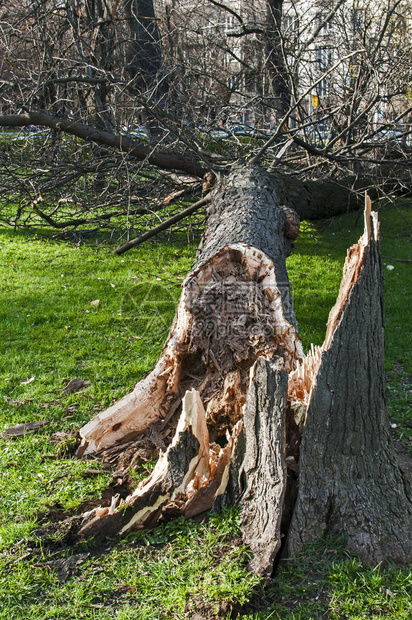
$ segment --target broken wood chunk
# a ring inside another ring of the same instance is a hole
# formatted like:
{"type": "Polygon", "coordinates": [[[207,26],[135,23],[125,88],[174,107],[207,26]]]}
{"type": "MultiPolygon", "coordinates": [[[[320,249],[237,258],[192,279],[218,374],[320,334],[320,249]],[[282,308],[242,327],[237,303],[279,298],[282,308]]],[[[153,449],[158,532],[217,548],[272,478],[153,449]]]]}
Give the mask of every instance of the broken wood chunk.
{"type": "Polygon", "coordinates": [[[38,421],[34,422],[18,424],[13,427],[4,430],[2,433],[3,438],[15,437],[22,436],[26,434],[30,434],[35,432],[44,426],[49,424],[50,422],[46,420],[41,420],[43,421],[38,421]]]}
{"type": "Polygon", "coordinates": [[[61,393],[61,396],[65,396],[71,393],[73,393],[81,390],[91,385],[91,383],[92,382],[81,379],[72,379],[64,388],[61,393]]]}
{"type": "Polygon", "coordinates": [[[264,358],[259,358],[251,369],[249,388],[243,412],[242,427],[236,438],[230,470],[230,479],[225,493],[215,502],[215,509],[219,509],[224,505],[240,504],[242,538],[254,553],[250,568],[258,574],[270,576],[273,570],[274,562],[281,545],[281,525],[287,478],[285,456],[285,424],[288,378],[286,372],[264,358]]]}
{"type": "Polygon", "coordinates": [[[77,456],[107,455],[113,463],[128,452],[138,461],[146,449],[163,449],[152,474],[125,499],[115,495],[110,506],[97,508],[82,516],[81,534],[109,537],[152,525],[179,515],[192,516],[240,502],[242,538],[254,553],[250,567],[261,575],[269,576],[280,549],[293,555],[304,551],[306,545],[327,535],[346,536],[348,549],[373,564],[389,559],[402,563],[411,559],[411,499],[394,455],[385,405],[382,271],[380,261],[377,218],[367,201],[364,236],[349,250],[337,303],[330,313],[324,345],[304,357],[291,298],[285,258],[298,229],[297,218],[280,207],[276,181],[263,171],[252,167],[233,172],[222,181],[209,208],[208,223],[200,245],[197,263],[185,280],[174,323],[155,369],[135,386],[135,390],[81,428],[82,443],[77,456]]]}
{"type": "MultiPolygon", "coordinates": [[[[325,341],[314,369],[310,368],[309,377],[301,376],[301,380],[307,387],[307,420],[300,449],[299,470],[299,491],[288,538],[289,554],[295,555],[304,551],[307,545],[327,535],[345,537],[347,548],[373,566],[390,559],[404,565],[412,560],[412,505],[403,476],[398,466],[391,435],[385,400],[383,278],[379,247],[379,227],[377,213],[371,213],[371,201],[367,199],[365,211],[365,232],[356,244],[349,249],[343,272],[342,282],[337,301],[329,316],[325,341]]],[[[302,366],[301,374],[305,375],[306,367],[302,366]]]]}
{"type": "Polygon", "coordinates": [[[115,497],[110,508],[97,508],[84,514],[80,531],[80,535],[105,535],[124,534],[133,529],[139,529],[143,527],[152,527],[171,510],[189,516],[194,516],[210,509],[219,493],[223,492],[222,484],[230,462],[233,442],[229,441],[226,447],[222,449],[218,444],[210,445],[205,411],[198,392],[193,390],[185,393],[182,410],[173,440],[166,452],[161,454],[152,474],[139,485],[135,491],[123,501],[115,497]]]}
{"type": "Polygon", "coordinates": [[[185,283],[173,327],[157,365],[151,373],[136,385],[134,391],[94,418],[79,431],[83,440],[77,456],[88,455],[116,444],[126,442],[146,431],[149,426],[171,418],[171,411],[177,415],[181,406],[179,394],[193,388],[199,390],[204,405],[209,426],[214,428],[215,436],[225,436],[226,430],[230,431],[241,417],[248,387],[248,371],[259,356],[283,358],[284,368],[290,371],[303,354],[296,328],[285,317],[282,295],[277,282],[274,264],[260,252],[248,246],[238,244],[224,248],[199,268],[194,270],[185,283]],[[216,281],[216,274],[220,274],[222,280],[216,281]]]}

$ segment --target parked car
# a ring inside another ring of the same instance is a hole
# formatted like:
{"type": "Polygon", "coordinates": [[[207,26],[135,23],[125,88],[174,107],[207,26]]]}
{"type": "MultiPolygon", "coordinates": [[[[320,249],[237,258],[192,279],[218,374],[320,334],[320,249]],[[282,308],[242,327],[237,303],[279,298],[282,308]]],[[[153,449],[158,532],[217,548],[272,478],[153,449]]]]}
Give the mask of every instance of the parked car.
{"type": "Polygon", "coordinates": [[[250,136],[254,135],[255,131],[256,130],[252,127],[247,125],[237,125],[233,126],[230,126],[228,129],[231,135],[238,136],[250,136]]]}
{"type": "Polygon", "coordinates": [[[307,129],[303,135],[303,137],[307,139],[309,143],[320,148],[324,148],[329,143],[332,138],[332,134],[326,125],[314,125],[307,129]]]}
{"type": "Polygon", "coordinates": [[[229,137],[229,133],[228,132],[225,128],[221,127],[214,127],[209,130],[208,133],[211,137],[216,138],[225,138],[229,137]]]}
{"type": "Polygon", "coordinates": [[[266,127],[267,128],[261,128],[255,129],[255,132],[261,137],[265,137],[269,138],[271,136],[277,131],[277,127],[270,128],[266,127]]]}
{"type": "Polygon", "coordinates": [[[30,140],[40,140],[47,141],[51,140],[51,136],[49,130],[41,129],[36,130],[30,127],[30,133],[28,133],[23,129],[19,128],[13,131],[4,131],[0,132],[0,137],[2,141],[9,142],[26,142],[30,140]]]}

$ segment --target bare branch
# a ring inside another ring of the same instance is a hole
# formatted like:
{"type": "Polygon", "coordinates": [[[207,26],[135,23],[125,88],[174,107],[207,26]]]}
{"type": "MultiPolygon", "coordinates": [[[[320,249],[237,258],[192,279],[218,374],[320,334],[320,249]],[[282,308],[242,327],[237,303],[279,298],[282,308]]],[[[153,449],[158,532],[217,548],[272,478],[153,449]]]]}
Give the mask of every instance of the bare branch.
{"type": "Polygon", "coordinates": [[[115,148],[141,161],[145,161],[160,168],[168,170],[179,170],[202,178],[207,170],[195,163],[191,163],[171,154],[156,153],[138,145],[129,137],[115,134],[86,125],[80,123],[76,121],[52,116],[43,112],[30,111],[19,115],[6,115],[0,117],[0,126],[7,127],[20,127],[33,125],[44,126],[79,137],[85,140],[89,140],[98,144],[115,148]]]}
{"type": "Polygon", "coordinates": [[[153,229],[117,248],[114,252],[119,255],[120,255],[133,248],[139,245],[182,220],[192,214],[197,210],[212,201],[212,196],[208,195],[176,215],[172,217],[153,229]]]}

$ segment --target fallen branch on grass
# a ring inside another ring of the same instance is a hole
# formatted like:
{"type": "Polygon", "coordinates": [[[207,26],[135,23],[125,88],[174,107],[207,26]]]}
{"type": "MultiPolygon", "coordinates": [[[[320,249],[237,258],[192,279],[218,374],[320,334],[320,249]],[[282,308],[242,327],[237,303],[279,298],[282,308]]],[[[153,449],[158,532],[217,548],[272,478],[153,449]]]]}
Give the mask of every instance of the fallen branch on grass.
{"type": "Polygon", "coordinates": [[[173,216],[157,226],[136,238],[118,247],[114,252],[115,254],[120,255],[133,248],[138,246],[149,239],[157,235],[161,232],[169,228],[192,214],[197,210],[209,203],[213,198],[209,195],[190,206],[181,212],[173,216]]]}

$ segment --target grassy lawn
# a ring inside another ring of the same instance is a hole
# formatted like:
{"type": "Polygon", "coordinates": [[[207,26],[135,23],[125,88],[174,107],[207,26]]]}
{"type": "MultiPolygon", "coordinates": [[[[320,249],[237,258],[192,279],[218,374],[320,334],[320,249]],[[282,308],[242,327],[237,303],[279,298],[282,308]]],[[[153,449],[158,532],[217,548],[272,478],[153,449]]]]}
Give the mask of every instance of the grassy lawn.
{"type": "MultiPolygon", "coordinates": [[[[26,618],[149,620],[195,618],[246,618],[250,620],[280,618],[287,620],[389,618],[400,620],[412,617],[412,576],[408,570],[363,566],[356,558],[348,556],[339,541],[327,541],[312,548],[306,557],[282,562],[276,577],[268,587],[247,571],[248,551],[239,543],[237,510],[210,519],[206,524],[180,521],[101,547],[92,543],[70,544],[70,531],[55,531],[47,537],[47,524],[55,513],[74,515],[82,503],[101,494],[113,482],[110,470],[102,473],[99,464],[74,460],[75,431],[95,414],[132,389],[134,383],[153,367],[168,331],[183,280],[195,256],[196,247],[179,240],[149,243],[120,257],[113,255],[109,244],[95,240],[81,245],[3,229],[0,233],[0,336],[1,340],[0,431],[19,423],[48,421],[38,432],[14,438],[1,438],[0,469],[2,480],[2,501],[0,507],[0,618],[15,620],[26,618]],[[91,382],[83,391],[67,395],[61,393],[68,381],[76,377],[91,382]]],[[[411,340],[412,264],[394,259],[411,259],[412,210],[409,203],[400,203],[396,208],[390,206],[380,209],[385,285],[388,392],[388,406],[395,435],[412,451],[412,353],[411,340]]],[[[355,213],[314,224],[305,224],[288,264],[299,327],[305,348],[323,341],[328,314],[336,298],[347,248],[359,238],[363,224],[355,213]]]]}

